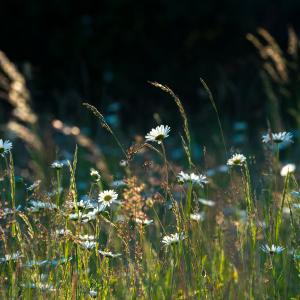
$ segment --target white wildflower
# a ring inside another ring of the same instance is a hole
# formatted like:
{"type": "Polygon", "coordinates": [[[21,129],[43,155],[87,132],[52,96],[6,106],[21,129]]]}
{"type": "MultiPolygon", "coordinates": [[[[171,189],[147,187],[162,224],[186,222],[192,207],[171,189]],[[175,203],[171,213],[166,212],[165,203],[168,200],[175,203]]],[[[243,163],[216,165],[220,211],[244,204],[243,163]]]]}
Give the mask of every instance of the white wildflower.
{"type": "Polygon", "coordinates": [[[94,182],[99,182],[101,180],[101,176],[99,172],[93,168],[91,168],[90,171],[90,175],[92,178],[94,182]]]}
{"type": "Polygon", "coordinates": [[[82,241],[79,243],[81,247],[87,250],[91,250],[95,248],[96,246],[96,242],[94,241],[90,241],[86,240],[88,241],[82,241]]]}
{"type": "Polygon", "coordinates": [[[4,257],[0,258],[0,263],[4,263],[10,261],[16,261],[23,257],[23,256],[18,250],[16,253],[10,254],[6,254],[4,257]]]}
{"type": "Polygon", "coordinates": [[[97,292],[97,291],[91,289],[89,292],[89,294],[92,298],[96,298],[98,293],[97,292]]]}
{"type": "Polygon", "coordinates": [[[64,160],[58,161],[60,160],[56,160],[49,166],[52,168],[58,170],[62,169],[64,166],[68,164],[68,160],[64,160]]]}
{"type": "Polygon", "coordinates": [[[198,175],[194,173],[189,174],[182,171],[177,175],[177,178],[180,183],[185,183],[190,182],[194,184],[200,185],[202,187],[206,184],[208,183],[207,177],[204,175],[198,175]]]}
{"type": "Polygon", "coordinates": [[[96,237],[93,235],[89,235],[85,234],[87,235],[79,235],[78,238],[80,241],[95,241],[96,237]]]}
{"type": "Polygon", "coordinates": [[[37,200],[30,200],[29,203],[31,207],[30,207],[26,209],[30,212],[37,212],[41,210],[41,209],[45,209],[52,210],[57,209],[57,206],[55,204],[48,202],[44,202],[37,200]]]}
{"type": "Polygon", "coordinates": [[[296,168],[295,164],[288,164],[284,166],[283,166],[280,172],[280,175],[284,177],[291,173],[295,172],[296,168]]]}
{"type": "Polygon", "coordinates": [[[212,207],[215,206],[216,203],[214,203],[216,202],[211,200],[200,198],[197,200],[204,205],[212,207]]]}
{"type": "Polygon", "coordinates": [[[70,230],[62,228],[63,229],[57,229],[55,232],[56,235],[59,236],[64,236],[72,234],[72,232],[70,230]]]}
{"type": "Polygon", "coordinates": [[[231,158],[229,160],[228,158],[227,165],[230,166],[243,166],[246,162],[246,157],[242,154],[233,154],[231,158]]]}
{"type": "Polygon", "coordinates": [[[293,197],[298,198],[300,199],[300,192],[298,191],[293,191],[289,193],[293,196],[293,197]]]}
{"type": "Polygon", "coordinates": [[[153,224],[154,221],[151,219],[145,219],[135,218],[135,221],[137,224],[141,224],[146,226],[152,224],[153,224]]]}
{"type": "Polygon", "coordinates": [[[100,205],[101,208],[105,208],[110,206],[112,203],[116,202],[117,198],[118,198],[118,194],[113,190],[106,190],[102,192],[101,192],[98,197],[98,201],[100,205]]]}
{"type": "Polygon", "coordinates": [[[104,251],[98,250],[99,254],[103,255],[102,256],[114,258],[122,256],[121,255],[121,253],[115,253],[115,254],[110,251],[106,252],[108,251],[104,251]]]}
{"type": "Polygon", "coordinates": [[[186,237],[184,233],[175,233],[173,234],[167,235],[163,237],[162,242],[163,245],[164,243],[164,246],[169,246],[169,245],[177,243],[185,239],[186,237]]]}
{"type": "Polygon", "coordinates": [[[199,212],[201,213],[196,213],[190,214],[190,219],[197,222],[203,221],[205,218],[205,213],[203,212],[199,212]]]}
{"type": "Polygon", "coordinates": [[[169,126],[161,125],[153,129],[145,136],[147,142],[148,141],[152,142],[156,142],[159,144],[161,144],[163,140],[169,136],[170,128],[169,126]]]}
{"type": "Polygon", "coordinates": [[[41,180],[36,180],[35,182],[28,187],[27,188],[28,191],[32,191],[36,189],[38,186],[39,188],[39,186],[41,182],[41,180]]]}
{"type": "Polygon", "coordinates": [[[261,246],[261,250],[266,253],[273,255],[274,254],[278,254],[282,252],[285,248],[281,246],[277,246],[273,244],[272,243],[271,247],[268,245],[266,244],[261,246]]]}
{"type": "Polygon", "coordinates": [[[4,155],[8,153],[12,148],[12,143],[8,140],[2,141],[4,140],[0,139],[0,155],[4,157],[4,155]]]}
{"type": "Polygon", "coordinates": [[[289,132],[280,132],[278,133],[268,133],[262,136],[262,142],[265,143],[270,143],[274,142],[276,144],[286,143],[288,144],[293,142],[292,137],[293,139],[293,135],[289,132]]]}

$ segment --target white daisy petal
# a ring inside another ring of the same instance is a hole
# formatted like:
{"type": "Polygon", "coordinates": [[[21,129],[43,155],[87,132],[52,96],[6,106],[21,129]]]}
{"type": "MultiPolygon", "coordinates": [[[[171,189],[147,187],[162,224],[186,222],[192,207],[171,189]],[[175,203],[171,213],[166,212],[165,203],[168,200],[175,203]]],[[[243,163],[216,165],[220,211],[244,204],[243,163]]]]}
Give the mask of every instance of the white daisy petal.
{"type": "Polygon", "coordinates": [[[246,157],[242,154],[233,154],[231,158],[229,160],[228,158],[227,165],[230,166],[241,166],[245,165],[246,161],[246,157]]]}
{"type": "Polygon", "coordinates": [[[296,168],[295,164],[288,164],[284,166],[283,166],[280,172],[280,175],[284,177],[291,173],[295,172],[296,168]]]}
{"type": "Polygon", "coordinates": [[[147,142],[155,142],[159,144],[161,144],[162,141],[169,136],[170,128],[169,126],[165,125],[160,125],[150,131],[145,137],[147,142]]]}
{"type": "Polygon", "coordinates": [[[113,190],[106,190],[102,192],[101,192],[98,197],[98,201],[100,206],[100,210],[102,210],[106,208],[107,207],[109,207],[112,203],[116,202],[117,198],[118,198],[118,194],[113,190]]]}
{"type": "Polygon", "coordinates": [[[4,156],[6,154],[12,149],[12,143],[8,140],[2,141],[4,140],[0,139],[0,155],[4,156]]]}

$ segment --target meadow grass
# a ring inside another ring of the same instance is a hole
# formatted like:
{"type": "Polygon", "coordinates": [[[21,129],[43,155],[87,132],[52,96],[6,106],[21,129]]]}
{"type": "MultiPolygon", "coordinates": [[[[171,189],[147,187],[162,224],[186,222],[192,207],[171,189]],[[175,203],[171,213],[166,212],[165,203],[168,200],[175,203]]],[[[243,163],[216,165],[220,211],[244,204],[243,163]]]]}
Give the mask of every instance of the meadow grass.
{"type": "MultiPolygon", "coordinates": [[[[291,135],[268,132],[260,145],[265,152],[265,162],[258,166],[247,154],[224,153],[223,166],[208,170],[193,162],[192,141],[186,114],[181,102],[171,89],[157,83],[151,83],[173,97],[182,117],[184,136],[178,136],[188,160],[181,166],[169,159],[169,153],[172,149],[168,142],[175,133],[166,126],[161,125],[148,133],[146,139],[132,145],[127,150],[98,109],[89,104],[84,104],[98,119],[102,127],[111,134],[123,158],[118,167],[121,180],[113,180],[114,174],[104,175],[101,170],[93,169],[85,179],[87,186],[84,194],[78,192],[77,177],[81,148],[76,146],[72,159],[53,162],[47,172],[49,186],[38,180],[30,186],[25,186],[15,174],[13,156],[15,148],[0,145],[1,187],[1,232],[0,291],[1,299],[121,299],[296,299],[300,298],[299,277],[300,268],[299,229],[300,196],[295,170],[291,168],[281,169],[280,153],[282,145],[293,147],[291,135]]],[[[216,107],[221,139],[227,152],[224,135],[216,107]]]]}

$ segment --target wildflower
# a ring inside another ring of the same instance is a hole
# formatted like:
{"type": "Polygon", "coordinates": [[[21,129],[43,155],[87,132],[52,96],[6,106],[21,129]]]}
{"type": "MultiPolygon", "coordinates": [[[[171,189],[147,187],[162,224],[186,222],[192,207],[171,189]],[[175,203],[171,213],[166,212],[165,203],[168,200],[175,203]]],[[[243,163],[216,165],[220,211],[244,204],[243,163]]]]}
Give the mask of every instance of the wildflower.
{"type": "Polygon", "coordinates": [[[12,148],[12,143],[8,140],[2,141],[4,140],[0,139],[0,155],[4,157],[6,153],[7,154],[12,148]]]}
{"type": "Polygon", "coordinates": [[[177,178],[179,182],[179,183],[183,183],[190,182],[194,184],[201,185],[199,186],[204,187],[204,185],[208,183],[207,177],[204,175],[198,175],[194,173],[189,174],[182,171],[178,174],[177,178]]]}
{"type": "Polygon", "coordinates": [[[103,255],[102,256],[114,258],[121,256],[121,253],[115,253],[115,254],[109,251],[110,252],[98,250],[99,254],[103,255]]]}
{"type": "Polygon", "coordinates": [[[145,136],[147,142],[148,141],[152,142],[156,142],[159,144],[161,144],[163,140],[169,136],[170,128],[169,126],[161,125],[153,129],[145,136]]]}
{"type": "Polygon", "coordinates": [[[90,289],[89,294],[92,298],[96,298],[98,293],[97,292],[97,291],[90,289]]]}
{"type": "Polygon", "coordinates": [[[199,212],[201,213],[196,213],[190,214],[190,219],[197,222],[203,221],[205,218],[205,213],[203,212],[199,212]]]}
{"type": "Polygon", "coordinates": [[[37,212],[41,210],[41,209],[45,209],[52,210],[57,208],[58,207],[54,204],[49,202],[44,202],[37,200],[30,200],[29,203],[32,206],[26,209],[31,212],[37,212]]]}
{"type": "Polygon", "coordinates": [[[80,212],[78,213],[73,213],[69,214],[69,219],[75,221],[81,218],[82,218],[83,214],[80,212]]]}
{"type": "Polygon", "coordinates": [[[52,284],[44,283],[30,283],[32,284],[25,285],[23,286],[33,289],[39,289],[43,291],[47,291],[52,292],[56,291],[56,290],[52,284]]]}
{"type": "Polygon", "coordinates": [[[278,133],[269,133],[262,136],[262,142],[265,143],[270,143],[274,142],[276,144],[286,143],[288,144],[293,142],[292,137],[293,139],[293,135],[289,132],[280,132],[278,133]]]}
{"type": "Polygon", "coordinates": [[[292,204],[293,208],[298,209],[300,208],[300,203],[294,203],[292,204]]]}
{"type": "Polygon", "coordinates": [[[68,161],[67,160],[63,160],[59,161],[60,160],[56,160],[49,166],[52,168],[58,170],[62,169],[66,164],[67,166],[68,161]]]}
{"type": "Polygon", "coordinates": [[[288,164],[283,167],[282,168],[280,172],[280,175],[284,177],[288,175],[289,174],[294,172],[296,168],[295,164],[288,164]]]}
{"type": "Polygon", "coordinates": [[[32,191],[36,189],[36,188],[40,186],[41,180],[36,180],[35,182],[28,187],[27,186],[27,191],[32,191]]]}
{"type": "Polygon", "coordinates": [[[94,241],[90,241],[86,240],[88,241],[82,241],[79,243],[81,247],[87,250],[91,250],[95,248],[96,246],[96,242],[94,241]]]}
{"type": "Polygon", "coordinates": [[[116,202],[117,198],[118,198],[118,194],[113,190],[106,190],[102,192],[101,192],[98,197],[98,202],[99,202],[101,206],[100,207],[104,208],[109,207],[112,203],[116,202]]]}
{"type": "Polygon", "coordinates": [[[93,241],[97,238],[93,235],[89,235],[85,234],[87,235],[79,235],[78,238],[80,241],[93,241]]]}
{"type": "Polygon", "coordinates": [[[92,178],[94,182],[99,182],[101,178],[101,176],[99,172],[93,168],[91,168],[90,171],[90,175],[92,178]]]}
{"type": "Polygon", "coordinates": [[[128,165],[128,161],[126,160],[121,160],[119,164],[121,167],[127,167],[128,165]]]}
{"type": "Polygon", "coordinates": [[[298,249],[294,249],[290,251],[290,254],[293,256],[294,260],[300,260],[300,253],[298,249]]]}
{"type": "Polygon", "coordinates": [[[92,209],[97,207],[98,206],[96,201],[92,200],[91,198],[86,195],[85,195],[79,200],[81,201],[77,202],[77,208],[82,209],[92,209]]]}
{"type": "Polygon", "coordinates": [[[242,154],[233,154],[231,158],[229,160],[228,158],[227,165],[230,166],[243,166],[246,162],[246,157],[242,154]]]}
{"type": "Polygon", "coordinates": [[[48,260],[42,260],[40,261],[33,260],[26,262],[24,265],[24,267],[30,268],[38,266],[43,266],[47,264],[48,264],[48,260]]]}
{"type": "Polygon", "coordinates": [[[300,192],[298,191],[293,191],[289,193],[293,196],[293,197],[298,198],[300,199],[300,192]]]}
{"type": "Polygon", "coordinates": [[[18,251],[16,253],[10,254],[6,254],[4,257],[0,258],[0,263],[4,263],[10,261],[14,261],[18,260],[24,256],[18,251]]]}
{"type": "Polygon", "coordinates": [[[261,246],[261,250],[266,253],[273,255],[274,254],[278,254],[282,252],[285,248],[280,246],[275,246],[273,243],[270,248],[269,245],[266,244],[261,246]]]}
{"type": "Polygon", "coordinates": [[[214,207],[216,203],[214,201],[201,198],[199,198],[198,201],[204,205],[212,207],[213,205],[214,207]]]}
{"type": "Polygon", "coordinates": [[[135,222],[138,224],[141,224],[147,226],[153,223],[153,220],[151,219],[144,218],[146,219],[139,218],[135,218],[135,222]]]}
{"type": "Polygon", "coordinates": [[[185,239],[187,237],[183,234],[185,233],[180,232],[182,233],[176,233],[164,236],[162,240],[162,242],[164,245],[165,246],[169,246],[169,245],[177,243],[185,239]]]}
{"type": "Polygon", "coordinates": [[[56,235],[59,236],[66,236],[72,234],[72,232],[70,230],[62,228],[63,229],[57,229],[55,232],[56,235]]]}
{"type": "Polygon", "coordinates": [[[6,218],[7,217],[11,215],[13,215],[17,212],[20,212],[22,208],[22,207],[20,204],[16,209],[7,208],[7,207],[2,209],[4,210],[0,213],[2,213],[2,217],[6,218]]]}

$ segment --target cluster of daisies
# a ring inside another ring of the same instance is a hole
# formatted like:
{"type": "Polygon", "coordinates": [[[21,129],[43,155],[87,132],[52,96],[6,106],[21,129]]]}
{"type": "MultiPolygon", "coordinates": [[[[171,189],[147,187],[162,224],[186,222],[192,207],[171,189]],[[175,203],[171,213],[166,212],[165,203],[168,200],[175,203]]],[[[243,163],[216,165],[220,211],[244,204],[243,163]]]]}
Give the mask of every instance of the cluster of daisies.
{"type": "MultiPolygon", "coordinates": [[[[278,146],[278,150],[281,146],[286,146],[292,143],[293,143],[293,136],[290,132],[286,132],[272,133],[270,132],[262,136],[262,142],[271,146],[276,145],[278,146]]],[[[231,167],[234,166],[244,166],[246,163],[246,157],[245,155],[236,153],[237,154],[233,154],[231,158],[227,160],[227,165],[231,167]]],[[[294,172],[296,168],[295,164],[287,164],[282,168],[280,172],[281,176],[287,176],[287,174],[292,173],[294,172]]]]}
{"type": "MultiPolygon", "coordinates": [[[[101,212],[115,203],[119,203],[118,199],[118,195],[113,189],[101,191],[98,196],[97,206],[90,201],[80,201],[77,205],[86,208],[92,208],[93,210],[86,215],[88,221],[95,218],[97,213],[101,212]]],[[[262,143],[273,145],[275,144],[279,146],[283,144],[287,145],[293,142],[291,133],[287,132],[271,133],[271,132],[262,136],[262,143]]],[[[193,185],[197,185],[203,188],[208,182],[207,177],[204,175],[192,173],[186,173],[182,171],[177,175],[177,179],[180,184],[188,183],[193,185]]],[[[171,129],[166,125],[160,125],[153,129],[145,136],[146,142],[154,142],[158,144],[162,144],[164,140],[168,137],[171,129]]],[[[30,203],[28,210],[33,212],[38,211],[41,209],[57,209],[57,206],[51,203],[47,203],[33,200],[30,203]]],[[[173,234],[164,236],[162,240],[162,244],[169,245],[179,242],[185,239],[186,237],[184,233],[175,233],[173,234]]],[[[247,159],[243,154],[235,153],[227,162],[227,166],[245,166],[247,159]]],[[[3,157],[12,150],[12,143],[9,141],[0,139],[0,153],[3,157]]],[[[261,249],[265,252],[271,253],[278,253],[284,251],[283,247],[271,245],[273,246],[264,245],[261,249]]],[[[65,166],[70,164],[68,160],[60,161],[56,160],[51,165],[52,168],[58,171],[65,166]]],[[[295,164],[288,164],[282,168],[281,175],[285,176],[290,173],[295,171],[295,164]]],[[[94,182],[100,182],[101,176],[97,170],[91,169],[90,174],[94,182]]],[[[192,214],[190,219],[197,221],[203,220],[204,216],[200,214],[192,214]]],[[[95,247],[94,242],[89,240],[83,244],[85,248],[95,247]]],[[[76,219],[81,218],[84,216],[79,216],[77,211],[77,213],[69,215],[70,219],[76,219]]],[[[213,206],[215,202],[211,201],[205,201],[205,205],[213,206]]]]}
{"type": "MultiPolygon", "coordinates": [[[[285,132],[273,133],[269,132],[269,133],[262,135],[262,142],[269,145],[277,145],[278,149],[282,146],[286,146],[293,143],[293,135],[289,132],[285,132]]],[[[155,142],[161,144],[165,138],[169,137],[170,130],[170,126],[160,125],[150,131],[145,137],[147,142],[155,142]]],[[[179,183],[191,183],[198,186],[202,187],[209,182],[208,181],[205,175],[200,175],[193,173],[184,173],[182,170],[177,177],[179,183]]],[[[245,155],[236,153],[229,158],[226,165],[230,167],[237,166],[241,167],[246,165],[247,159],[245,155]]],[[[165,245],[169,245],[180,242],[185,239],[184,233],[175,233],[163,237],[162,242],[165,245]]],[[[270,245],[272,246],[264,245],[260,248],[265,252],[271,254],[280,253],[285,249],[280,246],[270,245]]],[[[290,173],[294,172],[297,167],[293,164],[287,164],[282,168],[280,172],[281,176],[286,176],[290,173]]],[[[197,221],[203,220],[205,216],[198,214],[191,214],[191,219],[197,221]]],[[[211,200],[208,205],[212,203],[215,204],[211,200]]]]}

